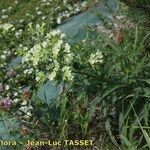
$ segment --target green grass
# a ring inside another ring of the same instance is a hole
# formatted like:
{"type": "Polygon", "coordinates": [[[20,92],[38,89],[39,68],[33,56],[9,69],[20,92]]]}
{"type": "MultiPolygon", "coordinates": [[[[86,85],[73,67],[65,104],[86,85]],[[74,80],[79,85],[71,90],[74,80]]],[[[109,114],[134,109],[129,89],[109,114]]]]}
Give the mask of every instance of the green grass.
{"type": "MultiPolygon", "coordinates": [[[[78,0],[76,1],[71,0],[67,2],[67,5],[65,4],[61,1],[57,0],[50,2],[48,1],[46,2],[49,2],[49,5],[46,5],[46,3],[42,3],[42,1],[36,0],[32,0],[18,1],[18,4],[15,4],[15,0],[11,1],[12,0],[4,1],[6,0],[2,0],[0,4],[0,9],[1,11],[4,9],[8,10],[8,9],[11,5],[12,9],[6,12],[6,13],[8,16],[8,18],[7,19],[3,19],[1,18],[0,21],[1,22],[3,23],[8,22],[15,24],[20,27],[23,28],[24,28],[31,22],[34,24],[45,22],[49,28],[54,27],[57,25],[57,16],[58,18],[61,13],[63,14],[67,10],[69,14],[71,11],[69,9],[70,5],[73,9],[76,8],[75,4],[81,4],[81,1],[78,0]],[[37,13],[40,11],[43,13],[39,15],[37,13]],[[22,23],[19,22],[23,19],[22,23]],[[41,18],[45,17],[44,18],[44,19],[41,18]],[[59,6],[61,7],[58,7],[59,6]]],[[[91,2],[92,1],[88,0],[88,4],[87,7],[91,6],[91,2]]],[[[79,12],[71,12],[73,13],[69,15],[72,16],[77,13],[78,14],[79,12]]],[[[82,8],[81,8],[80,12],[81,11],[86,10],[82,8]]],[[[0,15],[6,14],[4,13],[0,12],[0,15]]],[[[65,19],[65,18],[61,20],[64,21],[65,19]]],[[[94,0],[93,4],[95,2],[94,0]]]]}

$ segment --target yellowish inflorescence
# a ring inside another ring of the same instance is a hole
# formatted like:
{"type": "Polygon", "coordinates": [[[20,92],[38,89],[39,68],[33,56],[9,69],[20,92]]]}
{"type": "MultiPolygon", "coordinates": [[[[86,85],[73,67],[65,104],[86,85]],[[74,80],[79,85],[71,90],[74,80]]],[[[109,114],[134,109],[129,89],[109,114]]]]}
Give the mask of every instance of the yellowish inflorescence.
{"type": "Polygon", "coordinates": [[[36,81],[39,82],[43,82],[46,80],[54,80],[57,78],[61,79],[65,81],[69,81],[73,79],[73,75],[70,67],[73,59],[73,54],[70,50],[70,44],[64,41],[65,34],[61,33],[61,31],[59,30],[52,30],[52,31],[48,33],[43,41],[36,44],[26,52],[22,60],[22,63],[26,62],[27,63],[34,67],[36,71],[36,81]]]}
{"type": "Polygon", "coordinates": [[[3,23],[5,24],[0,24],[0,29],[2,29],[4,31],[15,30],[14,26],[12,24],[8,23],[3,23]]]}
{"type": "Polygon", "coordinates": [[[88,61],[93,68],[95,64],[99,63],[103,63],[103,56],[101,51],[97,51],[96,53],[91,53],[90,57],[88,61]]]}

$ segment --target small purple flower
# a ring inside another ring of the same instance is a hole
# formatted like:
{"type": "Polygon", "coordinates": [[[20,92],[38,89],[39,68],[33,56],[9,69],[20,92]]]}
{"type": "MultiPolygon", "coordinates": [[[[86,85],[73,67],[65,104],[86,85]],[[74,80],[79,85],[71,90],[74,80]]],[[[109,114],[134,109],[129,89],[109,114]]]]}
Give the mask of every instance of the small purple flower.
{"type": "Polygon", "coordinates": [[[7,98],[2,99],[2,102],[5,108],[7,108],[11,107],[13,102],[11,98],[9,97],[5,97],[7,98]]]}

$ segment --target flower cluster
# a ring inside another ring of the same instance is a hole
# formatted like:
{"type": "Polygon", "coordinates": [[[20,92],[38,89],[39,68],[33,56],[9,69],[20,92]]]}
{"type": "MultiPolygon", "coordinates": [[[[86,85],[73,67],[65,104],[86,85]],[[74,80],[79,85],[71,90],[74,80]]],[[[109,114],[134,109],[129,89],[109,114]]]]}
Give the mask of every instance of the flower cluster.
{"type": "Polygon", "coordinates": [[[5,97],[7,98],[3,98],[0,102],[0,106],[3,108],[10,108],[11,107],[13,102],[11,98],[9,97],[5,97]]]}
{"type": "Polygon", "coordinates": [[[31,48],[27,51],[23,57],[22,62],[28,64],[29,68],[27,72],[31,71],[31,67],[32,69],[33,67],[36,72],[36,81],[39,82],[44,82],[47,80],[51,80],[58,79],[66,81],[72,80],[73,78],[72,72],[70,67],[73,59],[73,54],[70,50],[70,45],[66,42],[63,40],[65,36],[65,34],[61,33],[60,30],[53,30],[46,35],[43,41],[37,43],[31,48]]]}
{"type": "Polygon", "coordinates": [[[19,109],[19,113],[22,117],[23,119],[27,119],[31,117],[32,115],[31,110],[32,112],[33,107],[29,104],[31,103],[29,103],[25,100],[21,103],[21,107],[19,109]]]}
{"type": "Polygon", "coordinates": [[[94,65],[98,63],[102,63],[103,61],[103,56],[101,51],[97,51],[96,53],[91,53],[90,57],[88,61],[93,68],[94,66],[94,65]]]}
{"type": "Polygon", "coordinates": [[[0,24],[0,29],[2,29],[4,31],[15,30],[14,26],[12,24],[8,23],[3,23],[5,24],[0,24]]]}

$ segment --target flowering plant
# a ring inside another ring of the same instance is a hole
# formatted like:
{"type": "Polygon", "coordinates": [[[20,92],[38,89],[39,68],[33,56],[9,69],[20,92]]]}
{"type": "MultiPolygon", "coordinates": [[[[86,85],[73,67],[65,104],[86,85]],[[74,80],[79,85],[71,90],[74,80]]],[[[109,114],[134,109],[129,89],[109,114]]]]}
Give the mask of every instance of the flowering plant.
{"type": "Polygon", "coordinates": [[[25,73],[28,74],[32,68],[35,70],[36,78],[35,78],[37,82],[42,83],[40,82],[44,82],[47,80],[56,80],[54,79],[60,80],[69,81],[73,79],[73,75],[71,70],[71,66],[73,59],[73,54],[70,49],[70,45],[65,41],[64,40],[65,34],[62,33],[58,30],[52,30],[44,36],[42,41],[37,41],[37,43],[27,51],[25,53],[23,56],[22,61],[23,65],[25,63],[27,64],[29,68],[25,73]]]}

